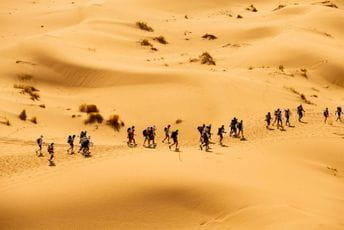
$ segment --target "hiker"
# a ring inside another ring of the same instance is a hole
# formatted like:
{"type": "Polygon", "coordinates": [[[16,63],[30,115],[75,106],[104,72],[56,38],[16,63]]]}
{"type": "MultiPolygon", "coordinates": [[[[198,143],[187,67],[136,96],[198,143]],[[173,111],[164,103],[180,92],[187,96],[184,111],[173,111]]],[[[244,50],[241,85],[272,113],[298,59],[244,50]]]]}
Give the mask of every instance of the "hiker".
{"type": "Polygon", "coordinates": [[[74,154],[74,142],[76,135],[69,135],[67,140],[67,144],[68,143],[70,147],[67,151],[67,153],[74,154]]]}
{"type": "Polygon", "coordinates": [[[202,126],[198,126],[197,129],[199,131],[200,137],[200,142],[202,143],[203,142],[202,139],[203,132],[205,129],[206,125],[204,123],[202,126]]]}
{"type": "Polygon", "coordinates": [[[84,137],[81,143],[81,145],[79,151],[80,152],[82,152],[82,155],[86,157],[90,156],[90,150],[89,152],[91,141],[90,142],[91,137],[89,136],[90,137],[86,137],[88,136],[84,137]]]}
{"type": "Polygon", "coordinates": [[[223,144],[222,140],[223,142],[223,137],[226,132],[225,131],[225,127],[223,124],[219,129],[218,127],[218,131],[217,135],[218,135],[220,139],[219,140],[220,145],[222,146],[223,144]]]}
{"type": "Polygon", "coordinates": [[[128,142],[127,143],[129,147],[133,145],[134,146],[136,146],[137,145],[135,139],[135,126],[133,126],[127,129],[128,138],[128,142]]]}
{"type": "Polygon", "coordinates": [[[38,146],[38,150],[36,150],[36,154],[38,157],[42,157],[43,155],[42,151],[43,143],[43,135],[41,135],[36,141],[36,142],[38,146]]]}
{"type": "Polygon", "coordinates": [[[328,108],[326,108],[323,113],[324,119],[324,123],[326,123],[329,116],[329,112],[328,108]]]}
{"type": "Polygon", "coordinates": [[[80,137],[79,135],[80,139],[79,143],[81,144],[82,142],[85,138],[86,136],[87,138],[87,131],[81,131],[80,133],[80,137]]]}
{"type": "Polygon", "coordinates": [[[289,108],[287,109],[285,109],[284,113],[286,120],[285,125],[290,127],[291,126],[290,123],[290,117],[291,113],[289,108]]]}
{"type": "Polygon", "coordinates": [[[234,117],[231,122],[230,127],[230,134],[231,138],[232,136],[237,137],[237,125],[238,121],[237,118],[234,117]]]}
{"type": "Polygon", "coordinates": [[[169,145],[170,143],[170,131],[171,125],[167,125],[164,129],[165,137],[162,142],[163,143],[165,143],[166,139],[168,142],[169,145]]]}
{"type": "Polygon", "coordinates": [[[175,151],[178,151],[179,150],[178,145],[179,144],[178,141],[178,136],[179,132],[180,131],[176,130],[175,131],[171,133],[171,137],[173,141],[173,142],[170,146],[169,144],[169,149],[171,149],[171,147],[175,145],[175,151]]]}
{"type": "Polygon", "coordinates": [[[209,143],[210,145],[209,136],[209,132],[207,130],[203,130],[202,137],[202,142],[200,146],[200,148],[202,151],[204,146],[206,149],[206,151],[209,151],[210,148],[209,143]]]}
{"type": "Polygon", "coordinates": [[[241,135],[241,140],[244,140],[243,125],[243,120],[241,120],[241,121],[237,123],[238,135],[239,138],[241,135]]]}
{"type": "Polygon", "coordinates": [[[150,126],[149,139],[149,146],[153,145],[153,147],[156,147],[155,138],[156,134],[156,130],[155,126],[151,127],[150,126]]]}
{"type": "Polygon", "coordinates": [[[143,145],[144,147],[147,141],[149,146],[149,135],[150,129],[148,126],[147,128],[143,130],[143,133],[144,139],[143,145]]]}
{"type": "Polygon", "coordinates": [[[298,119],[298,120],[300,123],[302,118],[303,118],[305,111],[303,108],[302,104],[298,106],[297,109],[297,113],[299,118],[298,119]]]}
{"type": "Polygon", "coordinates": [[[210,123],[206,128],[207,131],[209,136],[209,140],[210,140],[212,135],[211,130],[212,126],[210,123]]]}
{"type": "Polygon", "coordinates": [[[270,112],[268,112],[265,117],[266,124],[266,128],[269,129],[271,124],[272,117],[270,112]]]}
{"type": "Polygon", "coordinates": [[[282,111],[279,109],[277,109],[276,113],[277,127],[278,128],[284,129],[283,128],[282,115],[282,111]]]}
{"type": "MultiPolygon", "coordinates": [[[[278,119],[278,115],[279,109],[278,109],[274,111],[274,120],[272,125],[274,126],[276,123],[278,119]]],[[[278,126],[277,125],[277,127],[278,127],[278,126]]]]}
{"type": "Polygon", "coordinates": [[[50,166],[54,165],[54,161],[53,163],[54,157],[54,143],[50,143],[52,144],[49,144],[47,150],[50,155],[50,158],[48,159],[50,166]]]}
{"type": "Polygon", "coordinates": [[[337,122],[338,120],[341,121],[341,116],[343,112],[342,113],[342,108],[341,107],[337,107],[336,114],[337,118],[336,119],[337,122]]]}

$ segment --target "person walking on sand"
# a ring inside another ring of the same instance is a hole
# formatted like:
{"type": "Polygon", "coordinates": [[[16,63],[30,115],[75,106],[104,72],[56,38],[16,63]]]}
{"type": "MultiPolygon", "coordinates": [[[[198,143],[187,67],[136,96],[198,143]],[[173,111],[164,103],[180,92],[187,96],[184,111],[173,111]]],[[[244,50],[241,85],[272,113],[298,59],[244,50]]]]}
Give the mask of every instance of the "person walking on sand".
{"type": "Polygon", "coordinates": [[[230,127],[230,136],[237,137],[237,125],[238,121],[236,117],[234,117],[231,122],[230,127]]]}
{"type": "Polygon", "coordinates": [[[341,107],[337,107],[336,113],[337,119],[336,117],[336,121],[341,121],[341,116],[343,112],[342,113],[342,108],[341,107]]]}
{"type": "Polygon", "coordinates": [[[206,126],[204,123],[202,126],[198,126],[197,129],[199,133],[200,137],[200,142],[203,143],[202,137],[203,139],[202,134],[203,136],[203,131],[204,131],[206,126]]]}
{"type": "Polygon", "coordinates": [[[223,125],[219,128],[218,129],[218,133],[217,134],[219,137],[219,143],[222,147],[223,145],[223,139],[225,132],[226,134],[225,130],[225,126],[223,125]]]}
{"type": "Polygon", "coordinates": [[[244,138],[243,125],[243,120],[240,120],[242,121],[238,122],[237,126],[238,132],[238,137],[242,140],[246,139],[244,138]]]}
{"type": "Polygon", "coordinates": [[[266,128],[269,129],[271,124],[272,117],[270,112],[268,112],[265,117],[266,124],[266,128]]]}
{"type": "Polygon", "coordinates": [[[165,143],[166,139],[169,145],[170,143],[170,131],[171,125],[167,125],[164,129],[165,137],[162,142],[163,143],[165,143]]]}
{"type": "Polygon", "coordinates": [[[51,166],[55,165],[54,164],[54,143],[52,143],[48,145],[48,149],[47,150],[50,155],[50,158],[48,159],[50,167],[51,166]]]}
{"type": "Polygon", "coordinates": [[[38,138],[37,138],[36,142],[38,146],[38,150],[36,150],[36,154],[38,157],[42,157],[43,155],[42,151],[43,145],[43,135],[42,135],[38,138]]]}
{"type": "Polygon", "coordinates": [[[127,144],[129,147],[134,146],[136,146],[137,145],[135,139],[135,126],[133,126],[127,129],[127,134],[128,140],[127,144]]]}
{"type": "Polygon", "coordinates": [[[175,144],[175,151],[178,151],[179,149],[178,136],[179,132],[180,131],[176,130],[175,131],[171,133],[171,137],[173,141],[173,142],[170,146],[169,144],[169,149],[171,149],[173,145],[174,146],[175,144]]]}
{"type": "Polygon", "coordinates": [[[287,109],[285,109],[284,113],[286,120],[285,125],[289,127],[291,126],[290,123],[290,117],[291,113],[289,108],[287,109]]]}
{"type": "Polygon", "coordinates": [[[67,149],[67,153],[74,154],[74,143],[76,135],[71,135],[69,136],[68,137],[67,142],[69,145],[70,146],[68,150],[67,149]]]}
{"type": "Polygon", "coordinates": [[[209,145],[210,143],[209,136],[209,132],[206,130],[204,130],[202,136],[202,140],[203,140],[200,146],[200,148],[202,151],[204,146],[206,149],[206,151],[209,151],[210,147],[209,145]]]}
{"type": "MultiPolygon", "coordinates": [[[[278,113],[279,109],[278,109],[274,111],[274,120],[272,125],[274,126],[277,122],[278,118],[278,113]]],[[[278,125],[277,126],[278,128],[278,125]]]]}
{"type": "Polygon", "coordinates": [[[281,128],[282,130],[284,129],[283,126],[282,115],[282,111],[279,109],[278,109],[276,114],[277,124],[277,128],[281,128]]]}
{"type": "Polygon", "coordinates": [[[142,133],[144,138],[143,146],[146,147],[146,143],[147,141],[149,146],[149,136],[150,128],[148,127],[145,129],[144,129],[142,133]]]}
{"type": "Polygon", "coordinates": [[[326,108],[323,113],[324,119],[324,123],[326,123],[329,116],[329,112],[328,108],[326,108]]]}
{"type": "Polygon", "coordinates": [[[303,108],[302,104],[297,107],[298,121],[301,122],[303,121],[301,121],[304,115],[305,111],[303,108]]]}

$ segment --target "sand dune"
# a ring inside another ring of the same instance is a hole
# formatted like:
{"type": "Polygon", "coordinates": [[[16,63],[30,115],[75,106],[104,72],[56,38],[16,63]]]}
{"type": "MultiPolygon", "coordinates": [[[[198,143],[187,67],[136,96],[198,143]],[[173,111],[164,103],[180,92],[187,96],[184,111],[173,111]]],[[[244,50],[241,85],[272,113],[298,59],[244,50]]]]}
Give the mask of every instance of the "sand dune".
{"type": "Polygon", "coordinates": [[[0,3],[0,229],[344,229],[343,169],[343,123],[335,121],[334,111],[337,106],[344,106],[344,57],[343,52],[344,4],[340,1],[316,1],[278,2],[267,0],[240,1],[210,0],[199,1],[123,0],[28,1],[5,0],[0,3]],[[234,115],[244,120],[246,142],[226,136],[224,148],[216,144],[210,153],[199,151],[197,125],[212,122],[215,134],[219,125],[227,124],[234,115]],[[140,145],[132,149],[127,148],[125,127],[118,133],[105,124],[85,125],[86,114],[80,112],[78,108],[83,103],[96,104],[105,120],[113,114],[118,114],[127,127],[135,124],[140,145]],[[90,132],[95,145],[92,149],[92,157],[87,159],[77,155],[66,155],[66,136],[86,129],[90,132]],[[264,128],[264,114],[279,107],[292,109],[292,127],[283,132],[276,129],[269,131],[264,128]],[[35,156],[36,138],[43,133],[46,143],[56,142],[56,167],[48,167],[47,152],[42,159],[35,156]],[[168,147],[160,143],[166,123],[180,130],[181,152],[168,151],[168,147]],[[158,149],[141,148],[143,129],[151,124],[158,127],[158,149]],[[40,99],[33,101],[27,93],[22,93],[15,85],[36,87],[40,99]],[[305,124],[296,122],[295,107],[303,102],[306,110],[305,124]],[[200,56],[206,51],[214,58],[215,65],[201,65],[200,56]],[[326,125],[322,120],[322,112],[325,107],[330,107],[331,118],[326,125]],[[152,32],[139,29],[136,24],[139,20],[153,28],[152,32]],[[27,121],[22,121],[17,117],[24,108],[28,116],[27,121]],[[201,38],[207,33],[218,37],[213,40],[201,38]],[[168,44],[158,43],[157,36],[163,36],[168,44]],[[145,47],[140,43],[145,39],[151,44],[145,47]],[[37,125],[29,121],[33,117],[37,118],[37,125]],[[311,102],[306,105],[301,93],[311,102]]]}

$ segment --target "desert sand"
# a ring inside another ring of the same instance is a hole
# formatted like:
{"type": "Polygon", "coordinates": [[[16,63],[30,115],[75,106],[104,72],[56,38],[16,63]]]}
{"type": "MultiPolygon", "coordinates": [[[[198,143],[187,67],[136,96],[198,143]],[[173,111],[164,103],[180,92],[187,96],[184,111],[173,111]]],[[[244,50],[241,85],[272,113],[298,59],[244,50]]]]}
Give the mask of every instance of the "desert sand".
{"type": "Polygon", "coordinates": [[[335,120],[334,112],[337,106],[344,106],[344,2],[339,0],[324,1],[218,0],[161,1],[156,0],[1,0],[0,6],[0,229],[327,229],[344,229],[344,124],[335,120]],[[221,124],[227,125],[234,116],[244,120],[246,142],[225,136],[226,147],[218,146],[216,134],[211,152],[200,151],[198,147],[199,138],[196,127],[204,123],[214,125],[214,135],[221,124]],[[87,115],[78,111],[82,103],[96,104],[105,120],[115,113],[126,125],[118,132],[105,124],[84,124],[87,115]],[[79,154],[67,155],[66,137],[71,134],[77,134],[86,129],[93,138],[92,157],[85,158],[79,154]],[[283,131],[265,129],[265,113],[277,108],[291,108],[293,126],[283,131]],[[180,131],[180,152],[171,151],[161,141],[166,123],[180,131]],[[142,148],[142,129],[156,124],[158,145],[156,149],[142,148]],[[136,125],[138,148],[126,147],[126,127],[136,125]],[[46,145],[52,141],[56,144],[55,167],[48,167],[46,145]],[[37,137],[42,134],[45,138],[44,157],[38,158],[35,154],[37,137]],[[31,86],[37,89],[38,101],[14,86],[31,86]],[[305,123],[297,122],[295,108],[302,103],[306,111],[305,123]],[[216,65],[202,64],[199,57],[205,51],[211,55],[216,65]],[[331,109],[328,123],[323,122],[322,113],[325,107],[331,109]],[[152,28],[151,32],[138,28],[136,22],[143,22],[152,28]],[[27,121],[20,120],[18,116],[22,110],[26,111],[27,121]],[[153,38],[163,36],[168,44],[162,44],[153,38]],[[214,35],[216,39],[201,38],[206,34],[214,35]],[[36,117],[37,125],[29,120],[36,117]]]}

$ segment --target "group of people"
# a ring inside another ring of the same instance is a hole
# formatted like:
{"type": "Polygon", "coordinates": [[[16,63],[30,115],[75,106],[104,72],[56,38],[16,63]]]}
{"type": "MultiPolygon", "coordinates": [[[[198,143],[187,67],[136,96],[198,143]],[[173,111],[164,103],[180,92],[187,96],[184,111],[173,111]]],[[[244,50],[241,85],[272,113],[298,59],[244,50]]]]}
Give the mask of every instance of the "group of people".
{"type": "MultiPolygon", "coordinates": [[[[342,108],[339,106],[338,106],[335,112],[336,120],[337,121],[342,121],[341,117],[343,113],[342,108]]],[[[326,107],[323,113],[324,119],[324,123],[327,123],[327,121],[330,115],[329,109],[327,108],[326,107]]]]}
{"type": "MultiPolygon", "coordinates": [[[[278,129],[284,130],[284,125],[290,127],[291,127],[290,119],[291,115],[291,111],[289,108],[282,110],[279,108],[274,111],[274,118],[270,112],[265,115],[266,127],[269,130],[271,125],[276,125],[278,129]],[[283,118],[285,119],[283,123],[283,118]]],[[[215,144],[211,142],[212,134],[211,130],[212,126],[211,124],[207,125],[204,124],[197,127],[200,137],[200,149],[208,151],[211,149],[210,144],[215,144]]],[[[167,143],[170,149],[175,146],[175,151],[179,151],[179,144],[178,140],[179,130],[171,131],[171,125],[167,125],[164,129],[164,138],[161,143],[167,143]],[[171,138],[173,142],[170,142],[171,138]]],[[[231,121],[229,127],[229,137],[240,138],[240,140],[245,140],[244,133],[243,120],[238,120],[235,116],[231,121]]],[[[157,146],[156,141],[156,126],[150,126],[142,131],[144,139],[143,146],[149,148],[154,148],[157,146]]],[[[77,153],[82,153],[82,155],[86,157],[90,156],[91,137],[87,135],[87,131],[81,131],[80,136],[80,147],[77,153]]],[[[135,126],[127,128],[128,147],[136,147],[137,145],[135,138],[135,126]]],[[[67,153],[74,154],[74,144],[76,135],[68,135],[67,141],[69,148],[67,149],[67,153]]],[[[54,165],[54,143],[50,143],[46,149],[50,156],[48,160],[50,165],[54,165]]],[[[223,140],[226,133],[225,126],[223,125],[218,128],[217,134],[219,137],[219,144],[224,147],[223,140]]],[[[42,157],[43,155],[43,134],[37,140],[38,149],[36,152],[37,156],[42,157]]],[[[298,121],[301,122],[306,112],[301,104],[296,109],[298,117],[298,121]]],[[[336,112],[335,110],[336,121],[342,121],[341,117],[343,112],[341,107],[337,107],[336,112]]],[[[329,109],[326,107],[323,113],[325,123],[326,123],[330,115],[329,109]]]]}
{"type": "MultiPolygon", "coordinates": [[[[80,147],[77,153],[81,153],[84,157],[89,157],[91,153],[90,154],[91,137],[87,135],[87,131],[81,131],[80,135],[80,139],[79,144],[80,142],[80,147]]],[[[48,160],[50,166],[54,166],[55,165],[54,160],[54,153],[55,151],[54,144],[53,142],[48,144],[47,151],[50,156],[48,160]]],[[[68,150],[67,148],[67,153],[71,154],[75,154],[74,149],[75,144],[74,144],[76,136],[77,135],[69,135],[67,138],[67,143],[69,146],[68,150]]],[[[36,151],[37,156],[39,157],[43,157],[43,146],[44,142],[43,139],[43,135],[39,136],[36,141],[38,148],[36,151]]]]}
{"type": "MultiPolygon", "coordinates": [[[[156,127],[154,126],[150,126],[143,130],[142,134],[143,134],[144,139],[143,146],[149,148],[154,148],[158,145],[157,144],[155,140],[156,136],[156,127]]],[[[171,149],[174,145],[175,147],[176,152],[179,148],[178,143],[178,135],[179,131],[177,130],[171,132],[171,125],[167,125],[164,129],[165,137],[162,143],[166,143],[166,140],[169,145],[169,149],[171,149]],[[172,138],[173,142],[171,145],[170,139],[172,138]]],[[[128,140],[127,143],[129,147],[136,147],[137,145],[135,138],[135,126],[133,126],[127,129],[127,136],[128,140]]]]}

